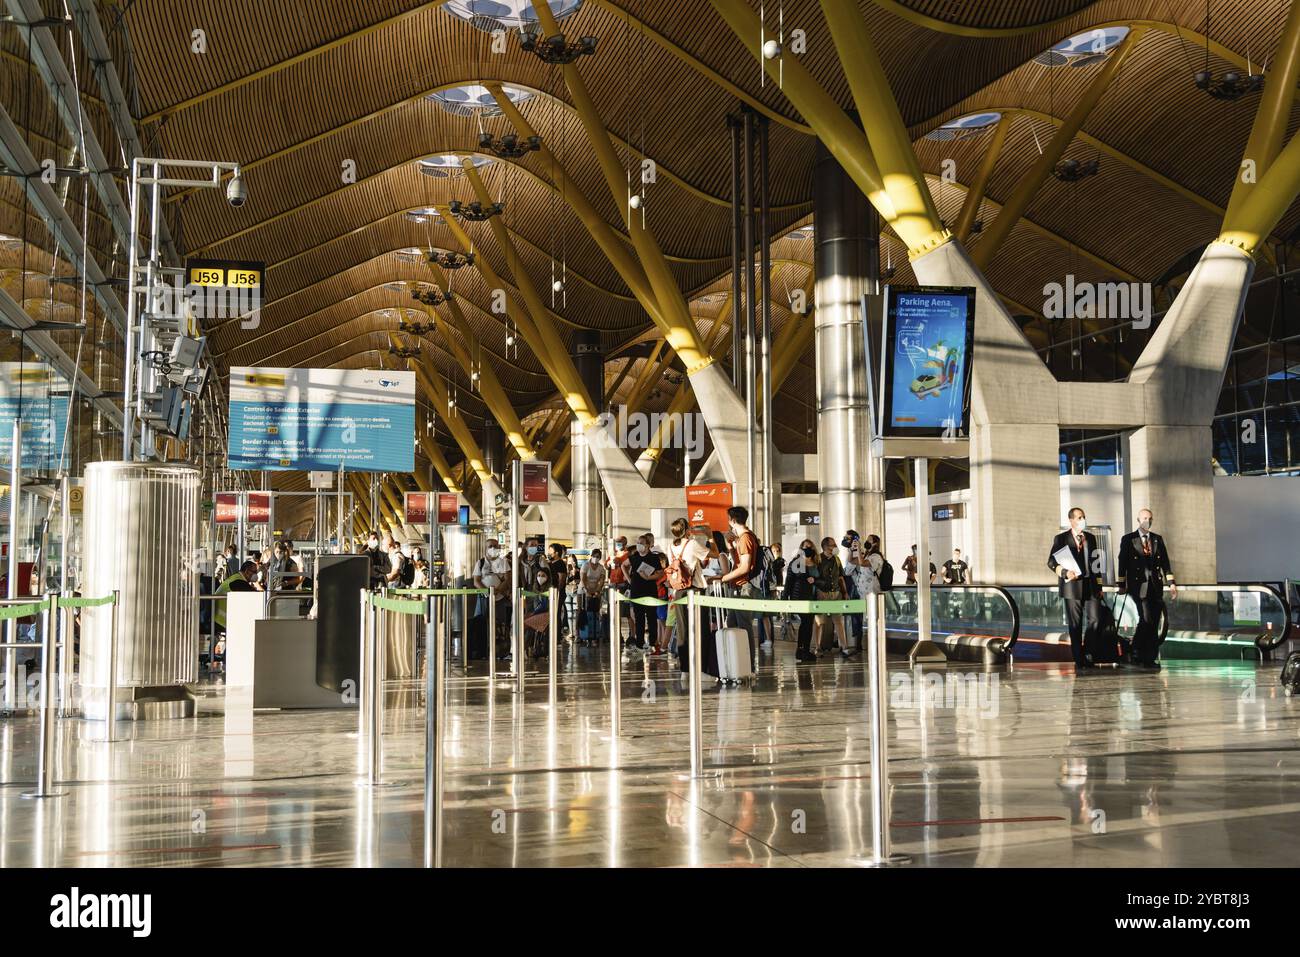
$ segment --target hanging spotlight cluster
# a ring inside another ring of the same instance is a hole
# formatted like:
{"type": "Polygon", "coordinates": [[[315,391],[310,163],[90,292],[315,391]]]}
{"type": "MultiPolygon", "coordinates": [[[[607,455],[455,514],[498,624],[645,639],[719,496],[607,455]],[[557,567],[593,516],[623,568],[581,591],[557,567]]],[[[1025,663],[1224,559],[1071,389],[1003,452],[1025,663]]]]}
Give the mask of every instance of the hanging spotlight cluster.
{"type": "Polygon", "coordinates": [[[473,265],[475,260],[473,253],[460,253],[432,250],[427,254],[427,261],[445,270],[454,270],[473,265]]]}
{"type": "Polygon", "coordinates": [[[399,331],[416,336],[423,336],[432,333],[435,328],[434,322],[414,322],[404,319],[400,319],[398,325],[399,331]]]}
{"type": "Polygon", "coordinates": [[[516,133],[510,133],[497,138],[493,137],[491,133],[485,131],[480,134],[479,141],[479,149],[491,153],[500,158],[507,159],[518,159],[532,152],[540,151],[541,141],[540,136],[534,135],[521,139],[516,133]]]}
{"type": "Polygon", "coordinates": [[[1197,87],[1217,99],[1228,101],[1234,101],[1249,94],[1262,91],[1265,81],[1265,74],[1249,72],[1244,76],[1233,69],[1216,79],[1212,71],[1205,69],[1196,73],[1194,79],[1197,87]]]}
{"type": "Polygon", "coordinates": [[[536,30],[521,29],[520,49],[533,54],[545,63],[553,65],[569,65],[582,56],[594,55],[598,39],[594,36],[582,36],[574,43],[568,42],[563,34],[557,34],[540,39],[536,30]]]}
{"type": "Polygon", "coordinates": [[[504,211],[504,205],[500,202],[496,202],[485,208],[481,202],[476,200],[464,205],[458,200],[452,200],[449,207],[451,213],[466,222],[484,222],[495,216],[501,215],[504,211]]]}
{"type": "Polygon", "coordinates": [[[1099,160],[1095,158],[1083,160],[1066,159],[1059,162],[1053,169],[1053,176],[1061,182],[1077,182],[1090,176],[1096,175],[1099,171],[1099,160]]]}
{"type": "Polygon", "coordinates": [[[399,347],[394,345],[390,345],[388,351],[389,354],[402,359],[408,359],[418,357],[422,354],[419,345],[412,347],[399,347]]]}
{"type": "Polygon", "coordinates": [[[411,298],[426,305],[437,306],[453,300],[454,296],[450,290],[444,293],[436,287],[425,289],[412,289],[411,298]]]}

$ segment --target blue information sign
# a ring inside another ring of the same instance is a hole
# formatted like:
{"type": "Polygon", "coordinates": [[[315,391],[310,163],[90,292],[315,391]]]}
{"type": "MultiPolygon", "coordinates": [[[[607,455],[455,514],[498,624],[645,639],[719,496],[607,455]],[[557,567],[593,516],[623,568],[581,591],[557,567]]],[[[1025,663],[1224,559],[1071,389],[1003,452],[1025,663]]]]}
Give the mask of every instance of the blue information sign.
{"type": "Polygon", "coordinates": [[[48,366],[40,363],[12,363],[0,363],[0,465],[7,469],[11,464],[13,423],[16,416],[22,419],[21,447],[24,472],[57,472],[69,406],[69,401],[64,380],[48,366]]]}
{"type": "Polygon", "coordinates": [[[291,369],[233,367],[230,372],[229,467],[233,469],[268,470],[337,470],[341,463],[347,471],[410,472],[414,470],[415,373],[377,370],[291,369]]]}

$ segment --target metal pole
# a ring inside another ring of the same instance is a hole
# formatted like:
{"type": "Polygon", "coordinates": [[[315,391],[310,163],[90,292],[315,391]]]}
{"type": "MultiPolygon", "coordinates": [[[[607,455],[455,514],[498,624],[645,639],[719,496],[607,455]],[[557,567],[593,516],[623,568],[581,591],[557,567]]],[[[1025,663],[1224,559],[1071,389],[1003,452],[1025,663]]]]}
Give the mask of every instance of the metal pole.
{"type": "Polygon", "coordinates": [[[48,603],[40,618],[42,635],[41,690],[41,708],[38,745],[36,790],[22,793],[21,797],[36,799],[61,796],[66,792],[53,790],[53,750],[55,742],[55,718],[52,688],[54,676],[53,657],[55,650],[53,623],[57,614],[57,596],[47,592],[44,600],[48,603]]]}
{"type": "Polygon", "coordinates": [[[378,786],[382,773],[382,762],[384,649],[387,638],[387,610],[380,609],[372,612],[371,673],[370,725],[371,729],[369,747],[369,784],[378,786]]]}
{"type": "Polygon", "coordinates": [[[742,298],[743,289],[741,272],[742,216],[742,204],[740,180],[741,128],[738,119],[728,115],[728,125],[731,133],[732,215],[732,325],[731,333],[732,345],[732,379],[735,386],[740,387],[743,374],[743,359],[741,334],[743,305],[742,298]]]}
{"type": "Polygon", "coordinates": [[[873,867],[909,863],[910,857],[892,854],[889,827],[890,811],[888,770],[887,703],[884,604],[880,595],[868,594],[865,599],[866,605],[869,678],[868,698],[870,715],[873,858],[866,863],[873,867]]]}
{"type": "Polygon", "coordinates": [[[425,779],[424,856],[424,865],[428,868],[440,868],[442,863],[443,803],[443,750],[442,743],[444,723],[443,677],[445,665],[442,642],[432,640],[438,629],[437,596],[429,596],[429,609],[427,616],[430,621],[430,639],[428,643],[434,654],[433,661],[426,659],[426,746],[425,779]]]}
{"type": "Polygon", "coordinates": [[[929,526],[929,501],[928,458],[917,458],[914,462],[915,512],[915,532],[917,544],[917,641],[909,653],[909,660],[913,662],[922,661],[945,662],[947,657],[931,641],[929,526]]]}
{"type": "Polygon", "coordinates": [[[494,696],[496,676],[496,626],[495,595],[490,587],[486,596],[487,614],[489,685],[489,694],[494,696]]]}
{"type": "Polygon", "coordinates": [[[612,746],[616,746],[616,740],[621,734],[621,632],[618,616],[618,596],[617,587],[609,585],[609,637],[611,661],[611,730],[612,746]]]}
{"type": "MultiPolygon", "coordinates": [[[[73,642],[66,638],[75,632],[71,625],[73,611],[70,607],[65,611],[61,609],[57,620],[60,633],[64,638],[60,641],[58,654],[59,672],[59,717],[67,717],[71,712],[71,694],[73,671],[73,642]]],[[[60,533],[61,547],[60,580],[59,593],[65,597],[71,592],[68,574],[69,560],[69,539],[71,523],[69,513],[69,502],[70,476],[63,474],[60,491],[61,501],[60,533]]]]}
{"type": "MultiPolygon", "coordinates": [[[[146,309],[140,316],[140,332],[139,349],[142,355],[153,350],[155,346],[153,330],[148,320],[155,306],[154,297],[155,283],[158,279],[158,242],[162,187],[158,181],[161,177],[161,164],[155,161],[152,172],[153,181],[150,193],[150,240],[145,281],[146,309]]],[[[154,430],[143,420],[145,397],[154,384],[154,372],[143,362],[138,362],[136,368],[137,378],[135,400],[137,417],[141,419],[141,458],[146,461],[154,456],[154,430]]],[[[135,283],[135,276],[130,276],[130,282],[135,283]]]]}
{"type": "Polygon", "coordinates": [[[359,696],[358,709],[358,744],[364,746],[368,741],[368,711],[370,698],[369,683],[370,670],[369,665],[369,605],[367,589],[361,588],[360,593],[359,666],[358,687],[359,696]]]}
{"type": "Polygon", "coordinates": [[[559,590],[553,586],[548,589],[548,679],[549,685],[548,700],[553,717],[557,699],[557,659],[558,610],[559,590]]]}
{"type": "Polygon", "coordinates": [[[689,721],[691,754],[690,758],[692,778],[700,777],[702,770],[702,713],[700,637],[699,607],[696,603],[696,592],[690,591],[688,595],[690,678],[690,700],[689,721]]]}
{"type": "Polygon", "coordinates": [[[512,657],[516,678],[516,691],[522,697],[525,692],[523,633],[523,623],[522,618],[523,606],[520,583],[519,542],[520,525],[519,502],[521,478],[520,460],[516,460],[512,463],[511,486],[511,557],[512,564],[511,587],[511,605],[512,657]]]}
{"type": "MultiPolygon", "coordinates": [[[[744,220],[743,225],[744,247],[742,268],[745,279],[745,388],[747,419],[746,427],[747,449],[747,502],[751,521],[757,518],[756,504],[755,431],[756,404],[755,383],[756,377],[754,336],[756,321],[755,281],[753,259],[754,241],[753,190],[753,114],[747,110],[743,113],[744,140],[743,163],[744,220]]],[[[762,525],[754,520],[754,525],[761,529],[762,525]]]]}
{"type": "Polygon", "coordinates": [[[106,739],[109,743],[115,740],[116,716],[116,693],[118,638],[118,622],[120,610],[120,591],[115,589],[113,593],[114,602],[111,606],[111,615],[108,658],[109,668],[105,694],[106,698],[106,739]]]}
{"type": "Polygon", "coordinates": [[[135,324],[138,312],[136,287],[138,266],[139,160],[133,158],[132,165],[130,201],[131,213],[129,244],[127,315],[124,339],[123,414],[122,437],[122,461],[132,461],[132,443],[134,431],[134,418],[132,410],[133,388],[135,373],[135,324]]]}
{"type": "Polygon", "coordinates": [[[760,117],[759,170],[760,196],[760,264],[762,299],[761,347],[762,401],[762,450],[763,526],[764,540],[771,542],[779,540],[779,529],[774,510],[775,505],[774,476],[774,430],[772,421],[771,286],[769,205],[769,124],[766,117],[760,117]]]}
{"type": "MultiPolygon", "coordinates": [[[[13,423],[11,449],[9,528],[8,581],[6,598],[11,599],[17,598],[18,582],[18,549],[20,514],[22,451],[21,442],[21,409],[13,423]]],[[[4,711],[14,711],[16,707],[17,662],[15,648],[6,648],[4,654],[4,711]]],[[[16,644],[18,637],[18,619],[9,619],[7,644],[16,644]]]]}
{"type": "Polygon", "coordinates": [[[469,677],[469,653],[468,649],[469,625],[469,614],[468,595],[461,595],[461,615],[462,619],[460,636],[462,656],[462,670],[465,677],[469,677]]]}

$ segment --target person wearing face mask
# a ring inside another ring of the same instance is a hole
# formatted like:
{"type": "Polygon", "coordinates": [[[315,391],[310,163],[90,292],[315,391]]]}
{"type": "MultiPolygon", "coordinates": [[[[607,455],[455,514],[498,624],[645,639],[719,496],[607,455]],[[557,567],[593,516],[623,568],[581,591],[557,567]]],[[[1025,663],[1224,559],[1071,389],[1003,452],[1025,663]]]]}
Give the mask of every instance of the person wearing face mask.
{"type": "MultiPolygon", "coordinates": [[[[821,541],[822,552],[819,557],[816,587],[818,600],[842,600],[845,596],[844,567],[837,551],[835,540],[828,536],[821,541]]],[[[823,631],[828,626],[833,627],[839,647],[843,652],[849,649],[843,615],[820,616],[823,631]]],[[[819,633],[816,645],[816,651],[821,652],[824,639],[819,633]]]]}
{"type": "MultiPolygon", "coordinates": [[[[678,518],[670,525],[674,538],[667,549],[666,556],[668,562],[665,577],[669,598],[676,600],[693,590],[702,592],[705,587],[704,569],[710,557],[708,526],[689,527],[685,518],[678,518]]],[[[686,616],[682,606],[670,606],[670,626],[674,633],[676,645],[675,649],[683,674],[688,672],[688,637],[686,616]]]]}
{"type": "Polygon", "coordinates": [[[1138,511],[1138,528],[1121,539],[1118,552],[1117,584],[1119,593],[1129,595],[1137,607],[1139,622],[1134,636],[1133,649],[1136,666],[1148,670],[1158,671],[1159,635],[1158,631],[1160,619],[1165,610],[1164,586],[1169,585],[1170,597],[1176,600],[1177,590],[1167,548],[1162,536],[1152,531],[1153,513],[1148,507],[1138,511]]]}
{"type": "Polygon", "coordinates": [[[525,543],[520,563],[521,586],[524,590],[537,591],[537,574],[543,564],[540,544],[536,538],[529,538],[525,543]]]}
{"type": "MultiPolygon", "coordinates": [[[[549,653],[548,633],[549,629],[549,613],[550,601],[549,594],[544,594],[539,597],[526,598],[524,606],[525,646],[532,658],[546,658],[549,653]]],[[[541,564],[533,579],[533,585],[529,590],[542,593],[547,593],[552,584],[549,569],[545,564],[541,564]]]]}
{"type": "MultiPolygon", "coordinates": [[[[786,569],[784,595],[787,600],[804,601],[816,600],[816,584],[819,570],[816,544],[810,539],[804,539],[797,554],[790,561],[786,569]]],[[[799,616],[799,623],[795,657],[797,663],[816,663],[817,657],[810,648],[815,615],[805,614],[799,616]]]]}
{"type": "Polygon", "coordinates": [[[371,562],[371,587],[375,587],[384,577],[387,563],[387,558],[382,550],[378,531],[372,530],[361,550],[361,554],[367,555],[371,562]]]}
{"type": "Polygon", "coordinates": [[[579,580],[579,619],[578,632],[580,641],[595,643],[600,641],[604,634],[602,624],[601,605],[607,577],[600,549],[593,549],[588,560],[583,564],[578,576],[579,580]]]}
{"type": "MultiPolygon", "coordinates": [[[[610,557],[608,571],[608,580],[610,585],[614,586],[620,596],[625,596],[628,591],[628,582],[625,571],[626,565],[630,556],[626,535],[619,535],[614,542],[610,557]]],[[[619,619],[614,625],[619,631],[621,645],[623,620],[631,616],[630,606],[620,605],[619,610],[619,619]]]]}
{"type": "MultiPolygon", "coordinates": [[[[474,570],[474,587],[491,589],[491,600],[495,602],[495,616],[497,631],[494,641],[509,633],[511,618],[511,582],[512,564],[509,556],[500,546],[499,539],[491,538],[486,541],[484,556],[476,562],[474,570]]],[[[477,606],[476,615],[487,615],[487,596],[480,596],[477,606]]]]}
{"type": "MultiPolygon", "coordinates": [[[[663,573],[662,557],[650,551],[649,536],[643,535],[638,538],[635,552],[631,553],[623,569],[629,583],[629,597],[634,599],[641,598],[654,598],[658,596],[658,582],[663,573]]],[[[657,617],[654,606],[631,604],[634,626],[633,636],[630,640],[629,647],[631,651],[648,652],[657,635],[657,617]]]]}
{"type": "Polygon", "coordinates": [[[1098,551],[1095,536],[1086,530],[1086,519],[1083,508],[1073,507],[1068,512],[1069,528],[1054,537],[1047,564],[1059,580],[1059,593],[1066,605],[1072,654],[1076,674],[1085,674],[1096,667],[1084,650],[1093,645],[1100,616],[1100,599],[1102,592],[1100,569],[1101,555],[1098,551]]]}

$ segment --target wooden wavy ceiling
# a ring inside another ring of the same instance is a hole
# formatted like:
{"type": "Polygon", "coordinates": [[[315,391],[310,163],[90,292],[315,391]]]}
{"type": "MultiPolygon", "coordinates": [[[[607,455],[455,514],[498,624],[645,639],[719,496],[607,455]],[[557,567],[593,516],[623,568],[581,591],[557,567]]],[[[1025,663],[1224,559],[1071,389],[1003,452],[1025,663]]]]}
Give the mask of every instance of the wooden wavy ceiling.
{"type": "MultiPolygon", "coordinates": [[[[168,196],[167,220],[187,251],[267,262],[269,295],[259,330],[228,325],[209,329],[213,352],[225,364],[397,365],[386,353],[395,308],[413,304],[386,284],[430,278],[421,266],[400,262],[393,251],[411,245],[455,247],[446,226],[410,222],[407,210],[473,197],[467,179],[423,177],[412,161],[432,153],[477,151],[478,121],[444,112],[427,93],[479,79],[502,81],[534,92],[520,107],[606,222],[619,230],[623,208],[611,199],[559,74],[508,40],[505,52],[492,52],[492,37],[438,9],[442,3],[398,0],[272,4],[256,0],[176,0],[172,2],[100,2],[100,15],[144,141],[155,155],[237,160],[245,164],[250,203],[234,211],[212,190],[168,196]],[[342,161],[355,161],[357,183],[342,182],[342,161]],[[206,53],[190,50],[195,29],[205,30],[206,53]]],[[[981,4],[941,0],[859,0],[944,219],[954,221],[990,137],[982,134],[940,144],[923,137],[945,121],[982,110],[1013,111],[1010,130],[979,216],[990,222],[1096,69],[1045,68],[1030,61],[1053,43],[1093,26],[1140,21],[1152,24],[1067,155],[1102,158],[1101,174],[1074,185],[1048,179],[988,270],[995,287],[1013,304],[1041,302],[1043,283],[1066,272],[1096,278],[1155,279],[1189,249],[1213,237],[1241,153],[1258,98],[1222,103],[1194,88],[1190,75],[1206,61],[1204,0],[1018,0],[981,4]],[[957,160],[958,185],[940,182],[941,163],[957,160]]],[[[660,166],[645,212],[680,287],[692,295],[716,292],[713,303],[692,306],[705,332],[719,319],[728,287],[730,155],[724,116],[744,98],[771,115],[773,227],[779,235],[809,219],[813,141],[799,115],[705,2],[587,0],[565,31],[599,36],[598,52],[579,65],[623,162],[633,168],[643,151],[660,166]]],[[[568,253],[567,305],[555,308],[561,333],[597,328],[608,355],[656,336],[638,303],[550,183],[547,164],[534,154],[517,163],[496,162],[482,169],[488,191],[506,203],[505,219],[527,271],[548,301],[552,257],[568,253]]],[[[476,348],[493,363],[521,415],[559,406],[553,387],[527,349],[507,360],[502,323],[489,311],[486,283],[468,268],[454,278],[476,348]]],[[[15,28],[0,29],[0,99],[36,154],[66,162],[71,142],[15,28]]],[[[1212,0],[1210,67],[1221,72],[1250,55],[1255,63],[1276,46],[1288,0],[1212,0]]],[[[801,61],[843,107],[854,106],[816,0],[768,0],[769,22],[806,30],[809,46],[801,61]]],[[[29,255],[24,288],[20,254],[0,248],[0,284],[35,311],[64,312],[77,298],[72,286],[42,282],[52,260],[29,255]]],[[[791,451],[813,448],[811,352],[797,365],[777,403],[781,445],[791,451]]],[[[112,157],[119,149],[94,73],[69,30],[57,40],[83,88],[85,118],[112,157]]],[[[806,282],[813,243],[790,238],[774,248],[775,323],[791,321],[781,290],[806,282]]],[[[68,191],[67,208],[103,262],[121,258],[95,192],[83,211],[79,181],[68,191]]],[[[48,251],[51,239],[35,216],[24,221],[20,186],[0,178],[0,230],[48,251]]],[[[460,394],[466,420],[476,426],[485,412],[437,335],[423,344],[460,394]]],[[[479,252],[507,279],[509,270],[487,226],[467,226],[479,252]]],[[[910,276],[902,249],[890,235],[883,247],[901,281],[910,276]]],[[[1289,236],[1300,221],[1293,206],[1276,233],[1289,236]]],[[[487,118],[483,127],[497,136],[511,129],[503,118],[487,118]]],[[[1042,346],[1051,332],[1035,322],[1026,331],[1042,346]]],[[[654,405],[666,405],[673,388],[666,383],[654,405]]],[[[607,386],[623,365],[608,361],[607,386]]],[[[56,334],[70,352],[76,337],[56,334]]]]}

